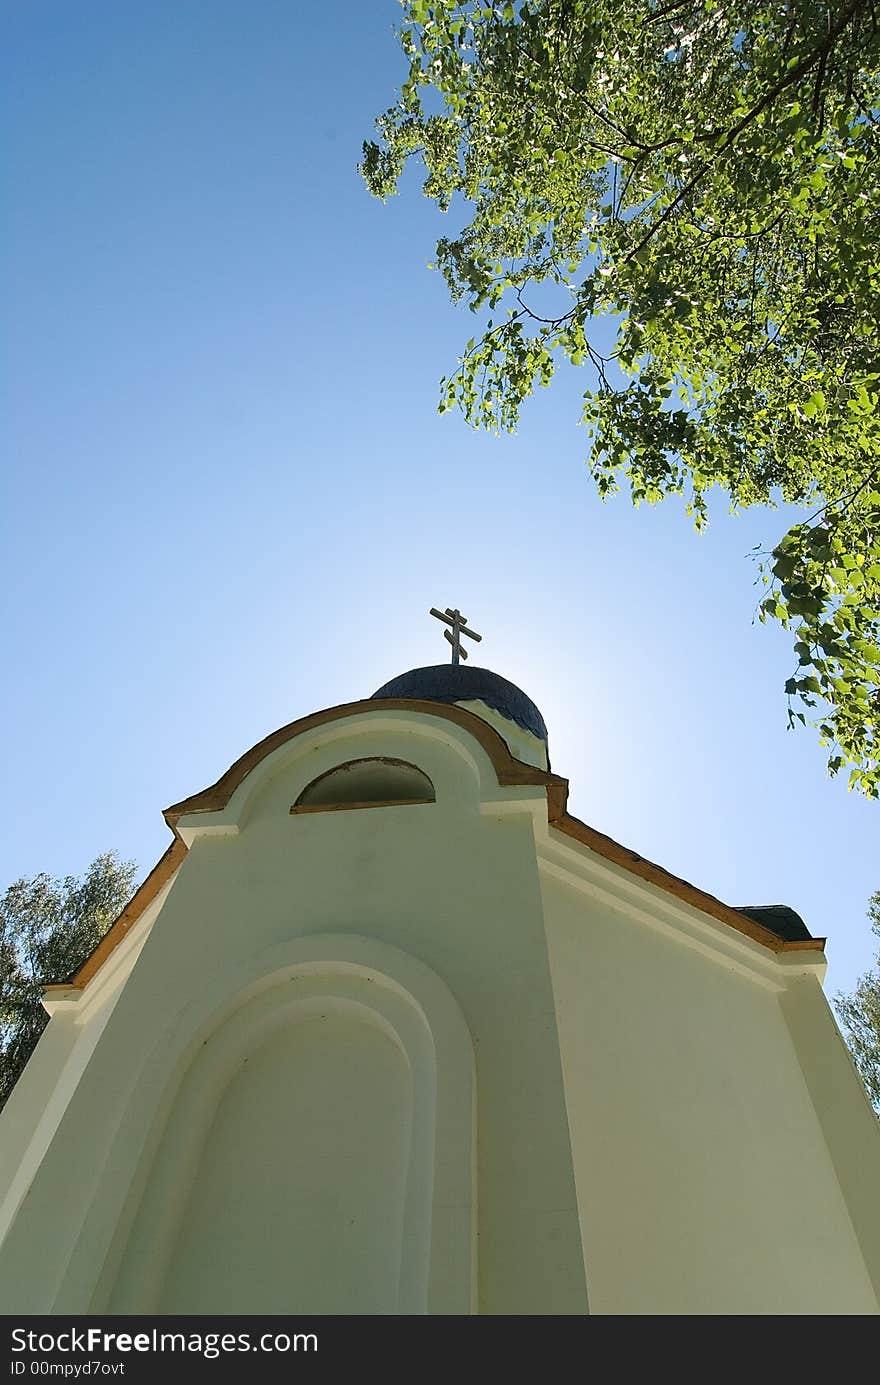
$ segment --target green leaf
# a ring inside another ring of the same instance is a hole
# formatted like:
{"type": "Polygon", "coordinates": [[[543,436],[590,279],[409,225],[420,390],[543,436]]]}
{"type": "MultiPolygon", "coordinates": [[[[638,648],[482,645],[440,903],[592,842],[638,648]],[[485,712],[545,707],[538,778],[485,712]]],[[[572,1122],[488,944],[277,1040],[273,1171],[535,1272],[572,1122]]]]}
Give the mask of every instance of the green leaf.
{"type": "Polygon", "coordinates": [[[437,245],[436,263],[455,302],[466,302],[480,324],[441,393],[441,409],[457,406],[473,426],[513,430],[531,392],[550,383],[560,360],[582,369],[590,473],[603,498],[626,483],[634,504],[681,496],[696,526],[706,525],[710,489],[726,492],[730,507],[802,505],[805,517],[775,544],[759,615],[791,628],[798,665],[796,697],[826,699],[828,742],[868,796],[880,793],[880,738],[875,651],[880,645],[880,405],[880,252],[875,209],[880,205],[880,127],[864,113],[880,83],[880,50],[874,40],[858,41],[855,15],[826,62],[804,66],[804,55],[827,52],[829,10],[820,6],[780,7],[763,0],[748,11],[706,3],[647,20],[643,0],[579,0],[463,7],[449,0],[403,0],[401,38],[410,72],[401,101],[378,120],[378,140],[366,143],[361,171],[372,193],[384,199],[395,191],[410,161],[427,167],[426,195],[441,209],[461,208],[461,224],[437,245]],[[483,325],[486,307],[501,325],[483,325]]]}

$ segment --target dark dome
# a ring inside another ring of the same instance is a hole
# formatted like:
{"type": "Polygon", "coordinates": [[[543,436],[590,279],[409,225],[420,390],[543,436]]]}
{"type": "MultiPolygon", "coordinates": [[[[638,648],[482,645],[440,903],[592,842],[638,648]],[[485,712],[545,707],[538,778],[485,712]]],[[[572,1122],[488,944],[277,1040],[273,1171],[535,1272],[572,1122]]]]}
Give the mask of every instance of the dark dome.
{"type": "Polygon", "coordinates": [[[490,670],[466,665],[444,664],[414,669],[391,680],[373,694],[372,698],[410,698],[452,703],[479,699],[547,744],[547,729],[540,711],[527,695],[515,685],[490,670]]]}

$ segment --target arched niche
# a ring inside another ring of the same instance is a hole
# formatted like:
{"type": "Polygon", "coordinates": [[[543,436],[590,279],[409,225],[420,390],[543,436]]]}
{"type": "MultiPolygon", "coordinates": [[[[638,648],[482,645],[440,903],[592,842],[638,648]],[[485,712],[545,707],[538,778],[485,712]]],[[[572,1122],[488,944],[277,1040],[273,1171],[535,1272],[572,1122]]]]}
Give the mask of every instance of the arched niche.
{"type": "Polygon", "coordinates": [[[434,786],[429,776],[411,762],[387,756],[375,756],[348,760],[319,775],[303,789],[291,809],[292,813],[312,812],[332,809],[433,803],[436,797],[434,786]]]}
{"type": "MultiPolygon", "coordinates": [[[[201,1038],[170,1100],[161,1131],[154,1132],[131,1190],[138,1204],[127,1208],[93,1308],[113,1313],[468,1313],[474,1308],[475,1206],[474,1072],[470,1038],[456,1003],[441,981],[413,958],[367,939],[335,939],[337,959],[307,960],[244,994],[201,1038]],[[419,997],[388,972],[364,964],[365,955],[379,952],[393,969],[402,958],[419,997]],[[345,950],[362,960],[337,960],[345,950]]],[[[299,940],[301,951],[314,952],[315,938],[299,940]]]]}
{"type": "MultiPolygon", "coordinates": [[[[267,1033],[251,1027],[237,1035],[235,1069],[220,1093],[199,1150],[192,1152],[191,1182],[171,1242],[156,1308],[160,1314],[394,1314],[400,1312],[408,1174],[413,1152],[413,1074],[405,1051],[372,1010],[336,993],[282,1007],[267,1033]]],[[[422,1223],[410,1256],[410,1271],[423,1261],[427,1216],[411,1194],[411,1218],[422,1223]]]]}

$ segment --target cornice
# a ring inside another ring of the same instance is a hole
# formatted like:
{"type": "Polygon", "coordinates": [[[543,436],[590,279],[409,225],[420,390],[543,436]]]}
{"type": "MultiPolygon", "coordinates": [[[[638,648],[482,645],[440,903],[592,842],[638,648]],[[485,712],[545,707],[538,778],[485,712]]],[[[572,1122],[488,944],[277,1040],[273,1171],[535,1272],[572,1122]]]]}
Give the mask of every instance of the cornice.
{"type": "Polygon", "coordinates": [[[415,699],[382,698],[362,700],[318,711],[280,728],[243,753],[214,784],[164,810],[164,817],[176,838],[87,960],[69,981],[45,987],[46,997],[71,998],[86,987],[185,859],[188,849],[177,828],[183,815],[216,812],[225,808],[238,786],[255,767],[280,747],[315,728],[357,716],[391,712],[415,713],[446,720],[467,731],[486,752],[501,787],[537,786],[547,797],[547,826],[600,857],[722,923],[772,953],[823,952],[825,938],[788,942],[707,892],[678,877],[567,813],[568,780],[515,759],[500,734],[473,712],[455,705],[415,699]]]}

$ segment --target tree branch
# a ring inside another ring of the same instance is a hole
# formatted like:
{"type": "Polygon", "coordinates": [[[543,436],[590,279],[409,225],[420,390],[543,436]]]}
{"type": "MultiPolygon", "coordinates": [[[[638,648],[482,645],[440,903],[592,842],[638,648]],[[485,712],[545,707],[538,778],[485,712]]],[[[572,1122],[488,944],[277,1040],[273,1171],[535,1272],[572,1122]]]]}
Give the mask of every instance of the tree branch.
{"type": "MultiPolygon", "coordinates": [[[[806,75],[818,61],[824,65],[836,40],[858,12],[867,8],[869,0],[852,0],[849,6],[840,13],[822,43],[792,68],[790,72],[773,85],[726,135],[710,157],[703,161],[650,228],[623,260],[625,264],[635,257],[674,213],[720,155],[730,148],[738,136],[785,90],[806,75]]],[[[704,141],[717,138],[717,131],[701,137],[704,141]]]]}

